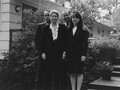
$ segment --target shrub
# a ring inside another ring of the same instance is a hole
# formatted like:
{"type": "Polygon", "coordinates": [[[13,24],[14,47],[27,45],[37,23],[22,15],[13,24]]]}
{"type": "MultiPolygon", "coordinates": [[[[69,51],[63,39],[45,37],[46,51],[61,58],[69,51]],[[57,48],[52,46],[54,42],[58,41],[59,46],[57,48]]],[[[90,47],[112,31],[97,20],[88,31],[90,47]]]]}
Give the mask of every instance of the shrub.
{"type": "Polygon", "coordinates": [[[38,56],[37,55],[35,46],[34,41],[34,37],[36,29],[37,23],[42,22],[43,20],[43,13],[44,9],[40,9],[35,12],[31,11],[32,10],[27,10],[23,11],[22,28],[22,29],[19,34],[15,34],[18,36],[15,36],[15,40],[11,43],[10,51],[11,52],[3,54],[5,55],[4,61],[3,59],[2,64],[3,66],[1,71],[8,73],[6,77],[4,77],[4,80],[7,77],[10,77],[10,81],[13,87],[14,86],[20,86],[20,87],[26,85],[27,89],[29,86],[30,89],[33,85],[33,83],[35,79],[35,77],[37,65],[38,56]],[[27,86],[28,84],[28,87],[27,86]]]}
{"type": "Polygon", "coordinates": [[[109,61],[101,61],[97,63],[96,64],[96,70],[103,71],[112,71],[113,69],[111,66],[111,62],[109,61]]]}
{"type": "Polygon", "coordinates": [[[89,44],[88,57],[91,57],[94,61],[95,59],[95,63],[96,61],[107,60],[113,62],[111,63],[116,63],[116,61],[119,56],[118,53],[119,55],[120,49],[120,44],[119,40],[106,38],[102,38],[100,39],[96,39],[94,40],[89,44]]]}
{"type": "Polygon", "coordinates": [[[101,67],[104,71],[105,70],[104,66],[106,66],[106,63],[103,62],[109,62],[112,63],[108,65],[108,68],[111,69],[113,68],[109,67],[109,65],[112,66],[110,65],[116,64],[120,64],[120,58],[119,60],[120,54],[119,55],[120,49],[120,44],[119,40],[115,39],[103,38],[99,38],[101,39],[95,39],[89,42],[88,54],[87,59],[85,63],[86,67],[85,72],[85,83],[88,83],[100,77],[100,69],[101,67]]]}

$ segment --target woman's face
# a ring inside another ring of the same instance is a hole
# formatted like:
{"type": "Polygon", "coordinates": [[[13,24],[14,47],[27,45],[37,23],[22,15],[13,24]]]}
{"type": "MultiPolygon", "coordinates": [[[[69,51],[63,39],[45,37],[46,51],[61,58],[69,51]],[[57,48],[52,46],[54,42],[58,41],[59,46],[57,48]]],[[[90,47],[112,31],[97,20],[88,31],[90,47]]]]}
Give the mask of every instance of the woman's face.
{"type": "Polygon", "coordinates": [[[50,17],[51,23],[57,23],[58,19],[58,15],[56,13],[52,13],[50,17]]]}
{"type": "Polygon", "coordinates": [[[80,21],[78,17],[77,19],[75,15],[74,15],[72,17],[72,21],[74,25],[77,25],[80,21]]]}

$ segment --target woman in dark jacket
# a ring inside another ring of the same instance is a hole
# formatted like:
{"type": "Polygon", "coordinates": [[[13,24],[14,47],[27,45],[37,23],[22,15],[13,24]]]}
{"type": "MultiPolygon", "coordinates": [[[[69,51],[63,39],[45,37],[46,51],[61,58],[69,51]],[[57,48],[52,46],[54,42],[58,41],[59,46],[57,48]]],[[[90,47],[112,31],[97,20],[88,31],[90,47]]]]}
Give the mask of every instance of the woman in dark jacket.
{"type": "Polygon", "coordinates": [[[67,58],[68,60],[67,69],[70,76],[71,86],[72,86],[72,90],[80,90],[81,88],[82,83],[83,79],[83,64],[86,58],[87,51],[88,45],[88,31],[83,30],[83,24],[81,16],[79,13],[79,12],[76,11],[72,13],[72,22],[71,26],[68,30],[67,48],[67,58]]]}
{"type": "Polygon", "coordinates": [[[55,82],[56,86],[55,84],[56,89],[60,89],[59,84],[60,80],[62,77],[61,78],[62,68],[62,59],[64,55],[63,55],[65,50],[66,36],[67,36],[66,33],[66,29],[64,25],[62,24],[58,24],[59,15],[58,11],[54,10],[53,9],[50,13],[50,18],[51,24],[47,26],[44,28],[42,37],[41,41],[42,57],[44,57],[46,59],[46,63],[45,67],[46,67],[45,69],[48,73],[47,79],[49,76],[49,80],[47,82],[49,82],[49,85],[50,83],[50,79],[53,77],[49,74],[52,74],[54,71],[54,81],[57,81],[55,82]]]}

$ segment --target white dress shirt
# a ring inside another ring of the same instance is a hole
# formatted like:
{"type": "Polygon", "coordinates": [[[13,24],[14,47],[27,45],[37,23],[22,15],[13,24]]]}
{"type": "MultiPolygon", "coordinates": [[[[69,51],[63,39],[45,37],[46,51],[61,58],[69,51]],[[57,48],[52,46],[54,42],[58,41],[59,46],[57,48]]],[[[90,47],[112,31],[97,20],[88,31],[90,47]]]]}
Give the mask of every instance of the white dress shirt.
{"type": "Polygon", "coordinates": [[[53,40],[56,40],[58,37],[58,32],[59,24],[58,24],[55,26],[54,26],[51,24],[50,23],[50,28],[52,31],[53,40]]]}
{"type": "Polygon", "coordinates": [[[75,26],[72,31],[73,33],[73,37],[77,29],[77,27],[75,26]]]}

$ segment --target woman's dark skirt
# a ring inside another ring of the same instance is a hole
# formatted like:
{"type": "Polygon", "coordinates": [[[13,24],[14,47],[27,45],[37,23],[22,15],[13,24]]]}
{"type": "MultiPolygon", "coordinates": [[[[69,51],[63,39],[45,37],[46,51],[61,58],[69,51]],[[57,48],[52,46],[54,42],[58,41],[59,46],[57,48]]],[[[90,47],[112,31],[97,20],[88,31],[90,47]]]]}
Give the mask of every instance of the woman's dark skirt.
{"type": "Polygon", "coordinates": [[[73,74],[77,73],[78,74],[83,74],[83,62],[81,60],[73,59],[75,60],[71,59],[73,60],[69,59],[68,58],[67,67],[66,65],[67,71],[68,73],[73,74]]]}

